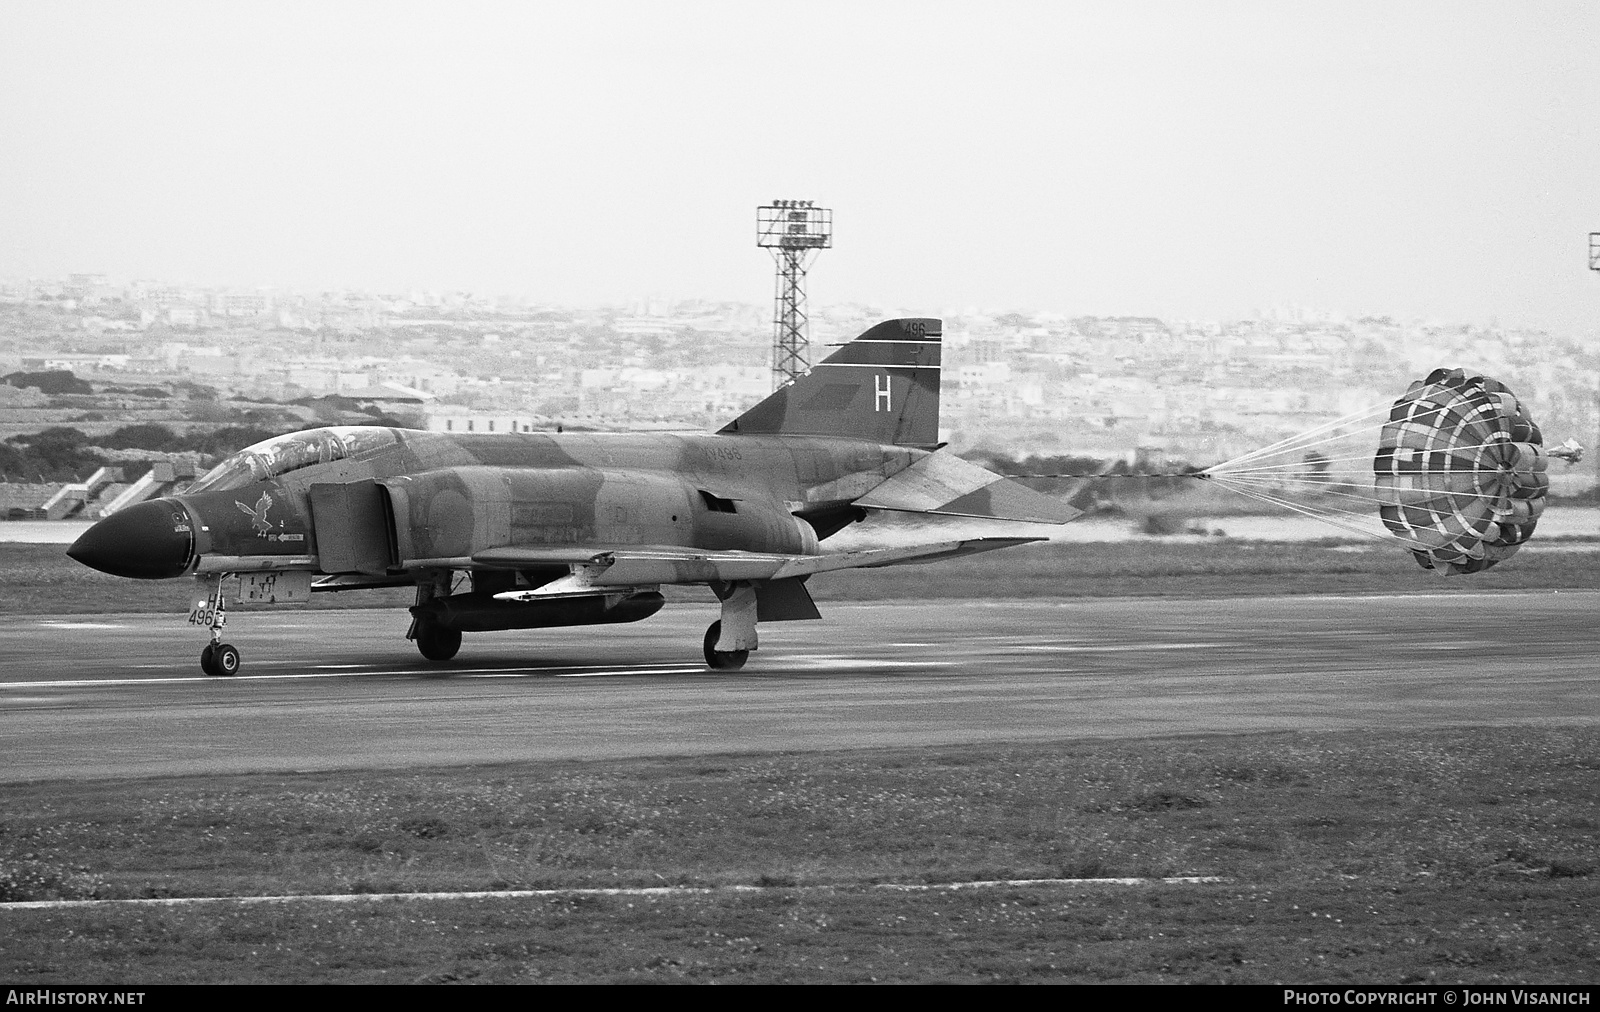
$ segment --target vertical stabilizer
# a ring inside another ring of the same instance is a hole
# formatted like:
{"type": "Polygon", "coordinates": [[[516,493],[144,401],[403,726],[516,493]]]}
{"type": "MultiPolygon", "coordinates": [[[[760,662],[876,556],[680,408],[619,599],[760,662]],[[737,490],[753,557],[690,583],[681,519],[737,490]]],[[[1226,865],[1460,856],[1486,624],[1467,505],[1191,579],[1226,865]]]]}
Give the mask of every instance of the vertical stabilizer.
{"type": "Polygon", "coordinates": [[[938,441],[942,320],[916,318],[887,321],[876,325],[813,367],[810,372],[780,389],[719,431],[724,434],[774,434],[843,437],[897,445],[932,448],[938,441]]]}

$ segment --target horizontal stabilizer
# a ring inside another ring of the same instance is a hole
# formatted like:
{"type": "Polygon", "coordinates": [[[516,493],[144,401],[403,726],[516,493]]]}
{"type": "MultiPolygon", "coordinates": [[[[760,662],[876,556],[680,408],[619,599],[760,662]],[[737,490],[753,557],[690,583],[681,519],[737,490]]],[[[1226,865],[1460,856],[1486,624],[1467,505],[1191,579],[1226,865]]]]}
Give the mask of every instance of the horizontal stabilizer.
{"type": "Polygon", "coordinates": [[[889,478],[853,504],[864,508],[942,515],[1063,524],[1082,516],[1081,510],[952,455],[933,453],[889,478]]]}
{"type": "Polygon", "coordinates": [[[781,580],[840,570],[924,563],[1045,540],[1040,538],[980,538],[903,547],[870,549],[820,555],[801,555],[705,550],[668,546],[592,546],[578,550],[510,547],[480,552],[471,558],[472,565],[494,568],[525,568],[535,564],[550,565],[558,553],[568,553],[562,560],[573,566],[572,573],[543,587],[517,592],[520,599],[601,593],[611,588],[741,581],[781,580]]]}

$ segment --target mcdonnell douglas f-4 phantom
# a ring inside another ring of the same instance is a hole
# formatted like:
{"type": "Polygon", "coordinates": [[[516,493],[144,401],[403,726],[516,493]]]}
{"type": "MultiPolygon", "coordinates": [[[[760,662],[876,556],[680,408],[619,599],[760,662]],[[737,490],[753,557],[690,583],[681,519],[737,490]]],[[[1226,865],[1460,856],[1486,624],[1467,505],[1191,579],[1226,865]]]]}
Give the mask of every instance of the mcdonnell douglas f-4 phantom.
{"type": "Polygon", "coordinates": [[[820,618],[805,585],[810,576],[838,570],[924,562],[1021,544],[1036,538],[985,538],[829,553],[819,543],[874,510],[1056,523],[1073,520],[1080,511],[950,455],[937,452],[942,321],[906,318],[878,324],[714,434],[428,432],[385,427],[331,426],[274,437],[232,455],[180,495],[159,498],[120,511],[93,525],[67,551],[78,563],[135,580],[197,576],[207,590],[189,620],[211,630],[200,664],[209,675],[232,675],[241,665],[237,649],[221,640],[228,600],[301,601],[312,592],[415,585],[409,637],[432,662],[453,658],[466,632],[632,622],[662,608],[661,585],[707,585],[721,602],[720,618],[704,634],[704,655],[711,668],[739,668],[758,645],[757,623],[820,618]]]}

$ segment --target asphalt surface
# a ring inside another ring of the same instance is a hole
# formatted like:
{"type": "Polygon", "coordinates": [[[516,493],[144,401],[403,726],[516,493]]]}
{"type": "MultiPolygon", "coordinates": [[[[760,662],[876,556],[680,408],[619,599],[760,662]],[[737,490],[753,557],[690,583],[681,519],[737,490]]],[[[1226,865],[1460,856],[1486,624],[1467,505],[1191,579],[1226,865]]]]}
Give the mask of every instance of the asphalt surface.
{"type": "Polygon", "coordinates": [[[429,666],[403,638],[409,616],[402,611],[231,611],[227,639],[244,653],[240,677],[208,679],[197,666],[205,635],[178,616],[0,616],[0,782],[196,773],[422,767],[544,759],[574,759],[1264,731],[1600,722],[1600,592],[1471,595],[824,604],[824,621],[762,625],[762,648],[740,672],[708,672],[700,661],[700,640],[716,609],[674,605],[642,624],[470,635],[454,663],[429,666]]]}

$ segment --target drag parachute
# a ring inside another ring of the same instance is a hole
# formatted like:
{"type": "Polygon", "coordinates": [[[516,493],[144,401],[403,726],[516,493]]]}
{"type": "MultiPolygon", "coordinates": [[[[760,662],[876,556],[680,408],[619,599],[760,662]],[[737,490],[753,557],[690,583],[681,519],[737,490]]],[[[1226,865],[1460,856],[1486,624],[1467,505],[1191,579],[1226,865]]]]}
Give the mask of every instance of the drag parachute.
{"type": "Polygon", "coordinates": [[[1412,384],[1397,401],[1363,411],[1208,469],[1200,474],[1246,495],[1360,533],[1392,541],[1411,551],[1421,566],[1450,574],[1479,572],[1512,555],[1532,534],[1546,500],[1548,457],[1555,456],[1575,462],[1583,450],[1570,440],[1557,450],[1546,452],[1540,430],[1520,401],[1498,380],[1440,368],[1412,384]]]}
{"type": "Polygon", "coordinates": [[[1378,512],[1387,530],[1415,545],[1418,561],[1428,569],[1443,565],[1451,573],[1475,573],[1511,556],[1532,535],[1549,487],[1541,432],[1521,403],[1503,384],[1486,377],[1468,377],[1460,370],[1439,370],[1412,384],[1392,408],[1388,421],[1382,428],[1374,461],[1375,487],[1382,499],[1378,512]]]}

